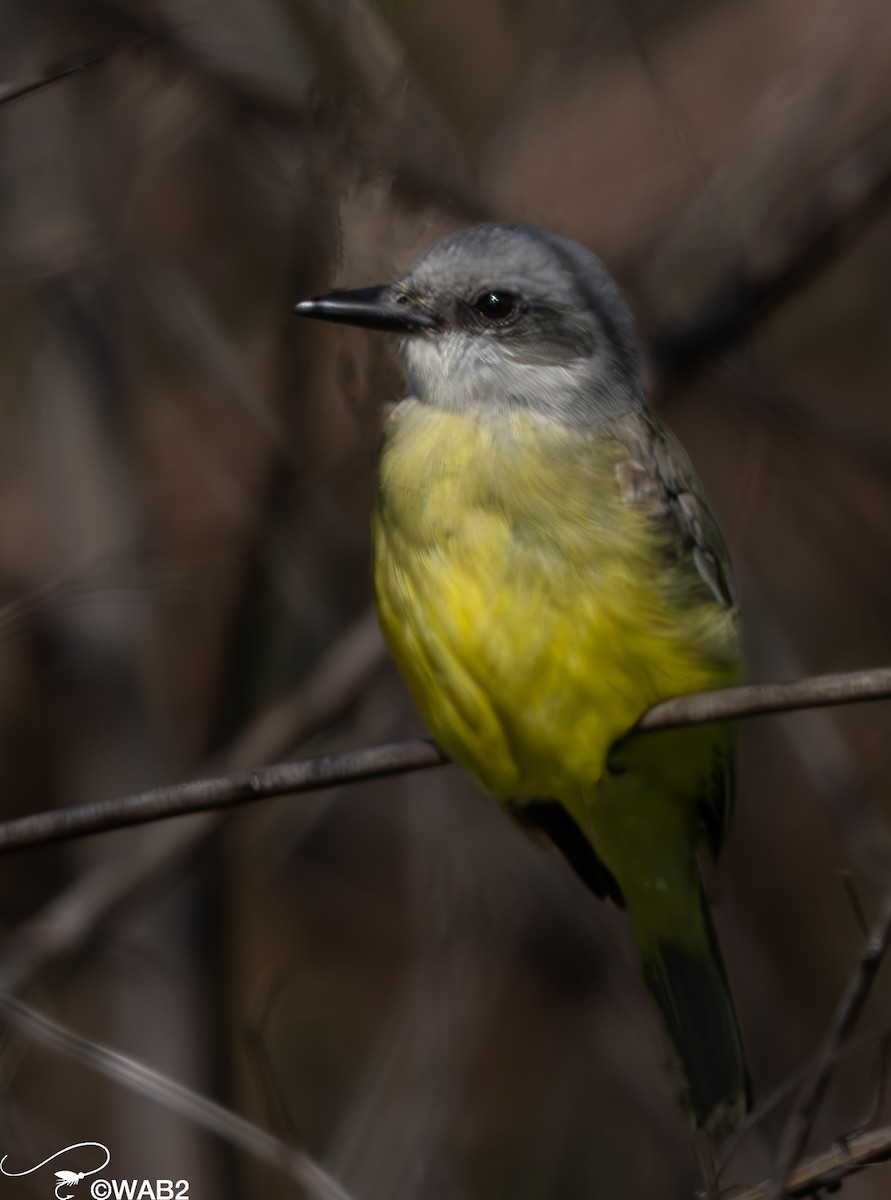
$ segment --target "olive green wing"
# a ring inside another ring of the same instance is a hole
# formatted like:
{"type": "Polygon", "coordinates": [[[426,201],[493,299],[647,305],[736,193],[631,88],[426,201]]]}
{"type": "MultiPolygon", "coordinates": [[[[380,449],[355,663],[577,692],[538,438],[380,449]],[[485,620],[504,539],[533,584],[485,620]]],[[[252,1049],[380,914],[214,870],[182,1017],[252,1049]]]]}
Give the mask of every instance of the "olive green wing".
{"type": "MultiPolygon", "coordinates": [[[[620,423],[614,433],[620,449],[616,470],[617,480],[627,501],[646,512],[662,533],[661,543],[667,566],[676,568],[686,580],[691,581],[700,598],[736,615],[736,591],[729,553],[722,533],[687,454],[672,432],[647,411],[630,415],[620,423]]],[[[709,788],[699,801],[705,838],[713,854],[717,854],[729,823],[735,788],[736,766],[735,738],[728,729],[727,750],[716,761],[709,788]]],[[[738,638],[734,638],[733,651],[738,651],[738,638]]]]}
{"type": "Polygon", "coordinates": [[[666,535],[664,542],[668,558],[677,563],[689,563],[716,602],[727,609],[736,606],[736,592],[729,555],[723,535],[705,496],[701,483],[684,449],[670,430],[649,413],[636,413],[623,420],[614,433],[622,451],[616,469],[617,479],[627,500],[636,506],[645,509],[666,535]]]}

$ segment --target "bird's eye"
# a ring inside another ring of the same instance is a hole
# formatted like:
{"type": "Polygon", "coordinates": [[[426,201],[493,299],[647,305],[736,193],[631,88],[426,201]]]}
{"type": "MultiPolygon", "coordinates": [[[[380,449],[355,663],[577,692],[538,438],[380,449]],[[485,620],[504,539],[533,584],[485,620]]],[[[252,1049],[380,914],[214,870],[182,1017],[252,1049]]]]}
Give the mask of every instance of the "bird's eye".
{"type": "Polygon", "coordinates": [[[474,310],[489,321],[502,322],[514,315],[518,306],[518,297],[512,293],[502,290],[490,289],[480,294],[473,303],[474,310]]]}

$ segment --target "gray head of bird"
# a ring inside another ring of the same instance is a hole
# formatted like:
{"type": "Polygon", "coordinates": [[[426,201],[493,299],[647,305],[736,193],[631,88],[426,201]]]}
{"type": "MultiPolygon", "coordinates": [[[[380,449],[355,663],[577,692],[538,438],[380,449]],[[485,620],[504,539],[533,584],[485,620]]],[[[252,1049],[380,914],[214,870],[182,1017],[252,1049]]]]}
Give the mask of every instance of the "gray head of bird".
{"type": "Polygon", "coordinates": [[[598,257],[585,247],[564,237],[523,224],[482,224],[435,241],[402,278],[384,286],[337,292],[298,303],[295,314],[387,330],[400,335],[399,349],[408,374],[412,395],[421,401],[453,409],[484,412],[521,409],[575,426],[589,427],[643,407],[640,354],[633,317],[624,296],[598,257]]]}

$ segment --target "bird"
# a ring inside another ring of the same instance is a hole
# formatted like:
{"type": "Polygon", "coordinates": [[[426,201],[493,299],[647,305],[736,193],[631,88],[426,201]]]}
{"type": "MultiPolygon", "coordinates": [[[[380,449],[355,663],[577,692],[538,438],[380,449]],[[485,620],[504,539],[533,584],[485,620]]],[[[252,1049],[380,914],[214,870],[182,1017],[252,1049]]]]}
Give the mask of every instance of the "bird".
{"type": "Polygon", "coordinates": [[[740,623],[729,554],[698,477],[679,441],[646,405],[641,349],[632,312],[619,286],[593,251],[564,236],[521,223],[487,223],[459,230],[434,242],[405,274],[386,285],[334,292],[295,304],[296,314],[396,333],[409,393],[391,408],[382,432],[372,528],[374,589],[380,625],[416,704],[440,748],[523,825],[550,840],[593,893],[625,907],[639,952],[644,982],[660,1014],[680,1072],[680,1095],[693,1126],[714,1143],[730,1134],[751,1104],[745,1051],[700,869],[700,847],[717,856],[732,812],[736,760],[734,731],[720,724],[635,733],[640,716],[662,699],[733,685],[742,673],[740,623]]]}

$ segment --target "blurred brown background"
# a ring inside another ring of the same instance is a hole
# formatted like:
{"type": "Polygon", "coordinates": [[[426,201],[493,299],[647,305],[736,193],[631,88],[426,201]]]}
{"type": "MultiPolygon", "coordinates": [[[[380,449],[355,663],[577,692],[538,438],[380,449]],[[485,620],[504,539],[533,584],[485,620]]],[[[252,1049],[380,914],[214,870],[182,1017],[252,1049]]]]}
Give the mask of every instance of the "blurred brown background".
{"type": "MultiPolygon", "coordinates": [[[[368,529],[380,404],[401,386],[385,338],[294,321],[291,303],[333,285],[387,280],[440,233],[478,219],[527,219],[596,248],[629,293],[654,357],[654,401],[690,450],[727,532],[740,576],[753,679],[884,664],[891,656],[891,408],[891,223],[883,208],[891,175],[891,12],[884,0],[452,0],[141,0],[2,0],[0,76],[9,90],[116,49],[102,63],[0,106],[0,787],[2,818],[116,795],[196,773],[409,736],[420,724],[369,619],[368,529]],[[738,337],[718,346],[707,319],[739,303],[738,337]],[[783,279],[771,308],[750,304],[745,279],[783,279]]],[[[131,1054],[301,1144],[358,1200],[691,1196],[699,1177],[624,923],[450,769],[262,805],[226,818],[170,822],[3,859],[0,980],[81,1033],[131,1054]]],[[[863,940],[841,873],[848,870],[868,916],[891,879],[888,707],[880,704],[747,723],[736,822],[715,880],[720,929],[760,1098],[801,1067],[816,1047],[863,940]]],[[[0,1150],[18,1170],[79,1139],[107,1143],[114,1178],[188,1178],[192,1196],[294,1195],[295,1185],[150,1101],[9,1033],[2,1042],[0,1150]]],[[[820,1149],[869,1118],[882,1056],[878,1035],[841,1068],[811,1140],[820,1149]]],[[[764,1178],[785,1115],[782,1107],[761,1124],[725,1174],[727,1184],[764,1178]]],[[[891,1165],[847,1181],[850,1200],[888,1194],[891,1165]]],[[[0,1198],[50,1194],[50,1169],[0,1186],[0,1198]]],[[[887,1030],[888,979],[880,978],[862,1030],[887,1030]]]]}

